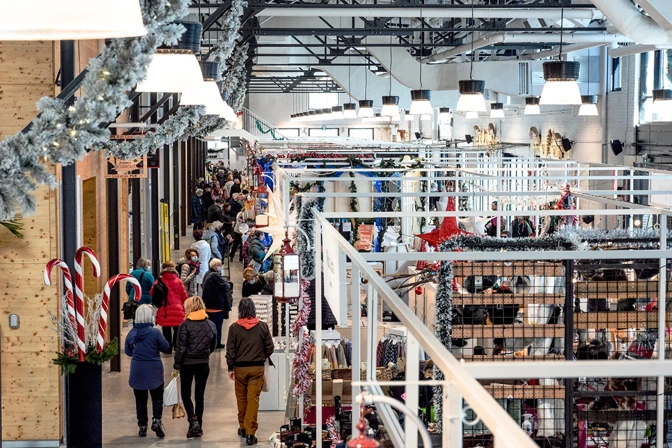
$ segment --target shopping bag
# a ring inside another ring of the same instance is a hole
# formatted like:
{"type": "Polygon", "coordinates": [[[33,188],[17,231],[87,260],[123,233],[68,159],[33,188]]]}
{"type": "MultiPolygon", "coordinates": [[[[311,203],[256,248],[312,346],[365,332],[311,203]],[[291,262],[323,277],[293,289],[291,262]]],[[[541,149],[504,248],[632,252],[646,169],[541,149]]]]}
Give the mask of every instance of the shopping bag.
{"type": "Polygon", "coordinates": [[[185,411],[180,403],[173,405],[172,412],[172,418],[174,419],[178,419],[186,417],[186,415],[185,411]]]}
{"type": "Polygon", "coordinates": [[[178,404],[178,394],[179,396],[178,389],[179,389],[178,384],[179,374],[173,378],[165,389],[163,397],[163,403],[164,407],[174,406],[174,405],[178,404]]]}
{"type": "Polygon", "coordinates": [[[263,381],[262,392],[269,392],[271,388],[271,368],[270,359],[267,359],[264,365],[264,372],[263,381]]]}

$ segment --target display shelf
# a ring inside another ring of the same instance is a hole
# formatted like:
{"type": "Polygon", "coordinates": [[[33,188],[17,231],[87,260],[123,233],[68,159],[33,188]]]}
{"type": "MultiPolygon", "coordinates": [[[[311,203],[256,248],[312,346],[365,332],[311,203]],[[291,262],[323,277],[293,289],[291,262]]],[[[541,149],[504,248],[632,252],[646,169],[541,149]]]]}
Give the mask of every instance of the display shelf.
{"type": "Polygon", "coordinates": [[[535,277],[562,277],[564,274],[564,266],[560,263],[540,263],[515,261],[510,263],[494,262],[455,263],[454,268],[454,277],[479,276],[498,276],[503,277],[524,276],[528,276],[533,272],[535,277]]]}
{"type": "MultiPolygon", "coordinates": [[[[334,397],[341,397],[341,403],[345,403],[352,404],[352,382],[349,380],[337,380],[322,381],[322,389],[323,403],[334,405],[334,397]]],[[[311,380],[308,393],[314,404],[316,401],[316,393],[314,385],[314,381],[311,380]]]]}
{"type": "Polygon", "coordinates": [[[536,356],[532,355],[523,357],[515,357],[511,355],[466,355],[454,354],[455,358],[460,359],[464,359],[465,362],[488,362],[527,361],[560,361],[565,359],[563,355],[553,354],[542,355],[536,356]]]}
{"type": "MultiPolygon", "coordinates": [[[[642,311],[610,311],[608,312],[592,312],[575,314],[574,319],[574,328],[579,329],[610,328],[633,328],[638,327],[655,328],[658,323],[658,311],[652,311],[648,312],[642,311]]],[[[666,321],[672,320],[672,312],[666,312],[666,321]]]]}
{"type": "Polygon", "coordinates": [[[524,325],[456,325],[452,327],[452,338],[538,338],[545,338],[550,337],[559,338],[565,336],[565,325],[544,324],[532,325],[528,324],[524,325]]]}
{"type": "Polygon", "coordinates": [[[491,384],[483,387],[496,399],[564,399],[565,395],[565,386],[525,385],[491,384]]]}
{"type": "Polygon", "coordinates": [[[475,294],[461,294],[455,293],[453,296],[453,305],[503,305],[516,304],[520,305],[535,304],[563,304],[565,301],[565,294],[545,294],[541,293],[537,294],[532,293],[528,294],[517,294],[493,293],[489,294],[485,293],[475,294]]]}
{"type": "MultiPolygon", "coordinates": [[[[614,410],[582,411],[578,411],[577,416],[578,420],[597,421],[601,421],[616,422],[626,420],[650,421],[655,422],[656,420],[656,410],[624,410],[612,409],[614,410]]],[[[665,411],[665,420],[672,418],[672,411],[665,411]]]]}
{"type": "MultiPolygon", "coordinates": [[[[605,281],[579,282],[575,284],[575,289],[576,293],[579,298],[595,299],[614,298],[635,298],[648,297],[658,294],[659,281],[638,280],[636,281],[605,281]]],[[[667,291],[672,292],[672,282],[667,282],[667,291]]]]}

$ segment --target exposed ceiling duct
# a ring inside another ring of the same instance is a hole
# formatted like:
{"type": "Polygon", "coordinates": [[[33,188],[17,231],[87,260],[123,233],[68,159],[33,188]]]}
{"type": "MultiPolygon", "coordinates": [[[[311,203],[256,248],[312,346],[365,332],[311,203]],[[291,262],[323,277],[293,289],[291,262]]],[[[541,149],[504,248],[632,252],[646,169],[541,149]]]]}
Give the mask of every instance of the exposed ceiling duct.
{"type": "Polygon", "coordinates": [[[663,47],[672,48],[672,32],[663,29],[655,20],[640,13],[638,9],[628,0],[591,0],[594,5],[600,9],[605,16],[621,34],[640,44],[661,46],[663,47]]]}

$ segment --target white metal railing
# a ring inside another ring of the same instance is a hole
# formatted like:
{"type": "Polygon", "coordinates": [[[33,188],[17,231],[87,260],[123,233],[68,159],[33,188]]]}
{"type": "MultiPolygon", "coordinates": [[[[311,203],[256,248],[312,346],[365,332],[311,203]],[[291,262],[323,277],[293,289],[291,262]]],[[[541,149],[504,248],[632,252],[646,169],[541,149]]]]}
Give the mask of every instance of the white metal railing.
{"type": "Polygon", "coordinates": [[[252,112],[248,109],[243,107],[241,120],[243,129],[259,139],[265,139],[272,140],[274,134],[276,138],[283,139],[287,139],[282,134],[278,132],[274,125],[252,112]]]}

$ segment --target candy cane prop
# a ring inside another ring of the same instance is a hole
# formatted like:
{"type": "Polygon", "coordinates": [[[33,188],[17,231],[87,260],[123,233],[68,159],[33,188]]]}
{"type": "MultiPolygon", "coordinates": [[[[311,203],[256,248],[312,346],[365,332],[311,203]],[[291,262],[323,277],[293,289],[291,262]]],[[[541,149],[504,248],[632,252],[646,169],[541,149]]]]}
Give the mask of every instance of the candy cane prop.
{"type": "Polygon", "coordinates": [[[75,283],[77,326],[77,343],[79,347],[79,356],[80,362],[84,362],[86,350],[85,337],[84,300],[82,291],[83,287],[83,257],[86,253],[93,265],[93,274],[96,278],[100,276],[100,264],[94,251],[88,247],[84,246],[78,249],[75,255],[75,283]]]}
{"type": "Polygon", "coordinates": [[[137,279],[128,274],[118,274],[109,279],[104,288],[101,309],[99,325],[99,333],[97,337],[97,348],[98,352],[102,352],[105,338],[109,305],[109,297],[111,288],[119,282],[125,280],[131,283],[134,288],[136,301],[139,301],[141,297],[141,286],[137,279]]]}
{"type": "MultiPolygon", "coordinates": [[[[44,281],[45,285],[50,286],[51,284],[51,273],[54,267],[60,267],[63,273],[67,299],[67,311],[70,322],[73,329],[77,329],[76,317],[75,313],[72,280],[70,270],[66,263],[62,260],[57,258],[51,260],[46,264],[44,272],[44,281]]],[[[74,350],[79,350],[76,346],[74,350]]]]}

